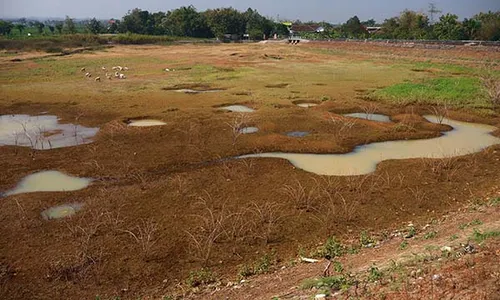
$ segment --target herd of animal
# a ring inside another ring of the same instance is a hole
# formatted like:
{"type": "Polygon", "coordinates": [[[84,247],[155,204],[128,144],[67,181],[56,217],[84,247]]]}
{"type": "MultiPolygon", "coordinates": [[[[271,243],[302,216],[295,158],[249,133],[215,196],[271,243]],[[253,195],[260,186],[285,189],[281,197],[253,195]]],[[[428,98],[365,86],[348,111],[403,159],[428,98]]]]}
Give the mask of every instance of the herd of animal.
{"type": "MultiPolygon", "coordinates": [[[[111,80],[113,77],[119,79],[125,79],[127,78],[125,74],[121,73],[121,72],[130,70],[129,69],[128,67],[116,66],[114,66],[111,68],[114,73],[108,73],[108,71],[106,67],[102,66],[101,69],[104,72],[107,79],[111,80]]],[[[85,72],[85,77],[88,78],[92,78],[92,73],[89,71],[84,67],[83,66],[80,70],[82,73],[85,72]]],[[[168,72],[175,71],[175,69],[164,68],[163,71],[168,72]]],[[[94,78],[94,80],[100,82],[102,77],[98,76],[94,78]]]]}
{"type": "MultiPolygon", "coordinates": [[[[116,66],[112,66],[112,71],[115,71],[113,75],[113,73],[109,73],[107,72],[107,68],[103,66],[101,69],[105,74],[106,78],[110,80],[114,77],[118,79],[125,79],[127,78],[125,74],[121,73],[123,71],[129,71],[128,67],[116,66]]],[[[92,75],[89,71],[88,73],[85,67],[82,67],[80,71],[85,73],[85,77],[88,78],[92,78],[92,75]]],[[[101,78],[102,77],[98,76],[93,79],[97,82],[97,81],[101,82],[101,78]]]]}

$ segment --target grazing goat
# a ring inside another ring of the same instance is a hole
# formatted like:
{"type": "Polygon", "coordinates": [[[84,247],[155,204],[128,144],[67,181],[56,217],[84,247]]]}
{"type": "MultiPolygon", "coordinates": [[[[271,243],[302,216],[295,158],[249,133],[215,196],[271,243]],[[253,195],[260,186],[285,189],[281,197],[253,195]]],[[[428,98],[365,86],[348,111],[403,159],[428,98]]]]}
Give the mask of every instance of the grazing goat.
{"type": "Polygon", "coordinates": [[[90,78],[92,76],[90,72],[88,72],[85,74],[85,78],[86,77],[90,78]]]}
{"type": "Polygon", "coordinates": [[[126,79],[126,76],[123,74],[119,74],[119,78],[122,79],[126,79]]]}
{"type": "Polygon", "coordinates": [[[100,77],[96,77],[95,80],[95,81],[99,81],[100,82],[101,81],[100,77]]]}
{"type": "Polygon", "coordinates": [[[81,72],[86,72],[84,71],[86,70],[84,66],[82,69],[81,67],[81,72]]]}
{"type": "Polygon", "coordinates": [[[106,68],[104,66],[100,68],[103,69],[101,70],[106,71],[106,68]]]}

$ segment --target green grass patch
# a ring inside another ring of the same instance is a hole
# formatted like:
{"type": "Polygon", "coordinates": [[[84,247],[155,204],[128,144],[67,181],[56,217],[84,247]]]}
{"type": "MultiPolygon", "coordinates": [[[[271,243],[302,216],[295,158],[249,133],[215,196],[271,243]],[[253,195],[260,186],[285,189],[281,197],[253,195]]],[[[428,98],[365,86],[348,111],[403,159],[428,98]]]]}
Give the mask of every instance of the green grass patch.
{"type": "Polygon", "coordinates": [[[407,241],[403,241],[399,246],[400,251],[401,250],[405,250],[408,246],[409,245],[407,241]]]}
{"type": "Polygon", "coordinates": [[[268,273],[273,266],[277,264],[277,259],[276,254],[273,250],[271,253],[267,253],[259,259],[252,265],[246,264],[240,267],[238,274],[241,278],[244,278],[258,274],[268,273]]]}
{"type": "Polygon", "coordinates": [[[474,226],[482,225],[484,223],[481,220],[477,219],[474,220],[468,223],[461,224],[459,227],[459,229],[463,230],[469,227],[474,226]]]}
{"type": "Polygon", "coordinates": [[[343,245],[333,236],[333,237],[328,238],[325,244],[321,247],[317,249],[310,253],[310,256],[315,257],[328,257],[331,259],[342,256],[347,252],[347,248],[343,245]]]}
{"type": "Polygon", "coordinates": [[[474,229],[474,233],[473,233],[472,237],[476,243],[480,243],[479,244],[490,238],[495,238],[500,237],[500,231],[492,231],[484,232],[484,233],[476,229],[474,229]]]}
{"type": "Polygon", "coordinates": [[[406,83],[401,83],[378,90],[372,94],[375,98],[392,102],[399,104],[422,103],[432,104],[441,103],[446,103],[453,106],[468,106],[485,108],[491,106],[488,101],[481,87],[481,83],[478,78],[464,77],[458,77],[448,78],[444,77],[425,80],[419,83],[410,82],[406,83]]]}
{"type": "Polygon", "coordinates": [[[492,199],[487,203],[491,206],[499,206],[500,204],[500,197],[495,198],[492,199]]]}
{"type": "Polygon", "coordinates": [[[432,239],[436,237],[437,236],[437,232],[435,231],[431,231],[433,232],[429,232],[425,234],[423,238],[426,240],[428,239],[432,239]]]}

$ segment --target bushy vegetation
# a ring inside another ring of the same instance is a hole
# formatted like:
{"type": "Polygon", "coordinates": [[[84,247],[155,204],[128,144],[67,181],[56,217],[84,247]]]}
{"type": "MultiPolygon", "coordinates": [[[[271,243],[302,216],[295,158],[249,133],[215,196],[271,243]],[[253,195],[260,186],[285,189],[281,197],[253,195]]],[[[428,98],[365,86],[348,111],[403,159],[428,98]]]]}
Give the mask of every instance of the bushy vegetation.
{"type": "Polygon", "coordinates": [[[230,7],[211,9],[200,12],[193,6],[189,5],[165,12],[159,11],[154,13],[136,8],[131,10],[120,19],[100,20],[94,18],[78,22],[66,15],[65,21],[48,20],[44,22],[22,18],[11,21],[0,20],[0,35],[5,37],[14,38],[82,33],[93,34],[124,34],[128,33],[142,35],[161,35],[200,38],[224,38],[230,35],[241,39],[245,33],[248,38],[255,40],[265,39],[275,34],[282,37],[289,35],[289,29],[293,29],[293,25],[312,25],[311,28],[323,28],[319,30],[297,31],[301,36],[308,38],[364,38],[387,39],[407,39],[411,40],[424,39],[455,40],[487,40],[496,41],[500,39],[500,11],[494,12],[480,13],[469,19],[459,20],[457,15],[447,13],[442,15],[436,23],[433,16],[440,11],[435,8],[429,9],[429,14],[408,10],[403,11],[400,15],[385,20],[380,25],[373,19],[362,21],[356,16],[349,18],[344,24],[336,25],[325,22],[310,22],[275,20],[262,16],[258,11],[250,8],[243,12],[230,7]],[[374,33],[369,33],[367,27],[381,27],[374,33]]]}
{"type": "Polygon", "coordinates": [[[445,77],[426,80],[419,82],[407,82],[394,85],[379,90],[374,93],[375,97],[391,101],[395,101],[401,104],[416,103],[447,103],[451,105],[462,106],[467,105],[478,106],[488,106],[488,102],[481,88],[481,83],[479,79],[470,77],[445,77]]]}
{"type": "Polygon", "coordinates": [[[191,271],[188,278],[186,282],[189,286],[194,287],[213,283],[217,281],[216,275],[209,270],[207,269],[201,269],[197,271],[191,271]]]}

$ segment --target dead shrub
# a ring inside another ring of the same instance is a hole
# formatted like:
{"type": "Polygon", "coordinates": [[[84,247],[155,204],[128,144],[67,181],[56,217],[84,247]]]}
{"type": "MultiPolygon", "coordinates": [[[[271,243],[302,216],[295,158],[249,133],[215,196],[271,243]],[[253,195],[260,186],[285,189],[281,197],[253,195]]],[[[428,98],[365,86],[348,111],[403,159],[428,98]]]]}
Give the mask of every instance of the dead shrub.
{"type": "Polygon", "coordinates": [[[205,267],[208,263],[214,250],[215,244],[224,238],[230,236],[225,228],[228,220],[238,215],[227,210],[224,205],[218,210],[208,204],[213,202],[211,196],[207,193],[206,197],[200,197],[200,201],[196,204],[202,207],[202,212],[192,216],[198,220],[198,224],[192,230],[184,230],[190,241],[191,252],[195,259],[200,260],[205,267]]]}
{"type": "Polygon", "coordinates": [[[250,117],[248,114],[244,113],[238,113],[230,122],[226,122],[226,124],[230,127],[232,136],[232,146],[236,146],[238,138],[242,135],[241,129],[245,127],[248,122],[250,122],[250,117]]]}
{"type": "Polygon", "coordinates": [[[253,203],[250,209],[253,214],[256,218],[256,230],[252,236],[257,237],[263,239],[267,244],[271,242],[273,236],[275,236],[278,231],[279,227],[283,222],[285,216],[283,212],[283,206],[275,202],[268,202],[260,204],[253,203]]]}
{"type": "Polygon", "coordinates": [[[361,107],[361,108],[366,115],[367,115],[367,119],[370,120],[375,112],[378,111],[378,105],[372,102],[373,103],[368,103],[368,104],[361,107]]]}
{"type": "Polygon", "coordinates": [[[445,119],[448,118],[449,113],[449,109],[447,101],[443,103],[438,103],[431,107],[429,110],[432,115],[436,116],[438,124],[442,124],[445,119]]]}
{"type": "Polygon", "coordinates": [[[320,186],[315,179],[312,187],[308,189],[302,185],[300,181],[296,179],[295,184],[289,185],[283,185],[282,192],[290,199],[297,209],[303,209],[307,211],[311,210],[315,206],[317,201],[320,197],[320,186]]]}
{"type": "Polygon", "coordinates": [[[500,105],[500,80],[491,73],[493,72],[488,72],[488,73],[482,76],[481,79],[483,86],[484,89],[488,96],[491,103],[494,107],[499,107],[500,105]]]}
{"type": "Polygon", "coordinates": [[[331,123],[335,126],[335,130],[334,135],[336,141],[340,142],[351,135],[351,130],[354,126],[356,123],[356,121],[345,117],[332,114],[329,114],[329,119],[331,123]]]}
{"type": "Polygon", "coordinates": [[[158,224],[151,218],[147,220],[142,219],[140,223],[135,226],[132,230],[121,230],[126,233],[132,236],[135,241],[140,247],[144,258],[147,258],[151,251],[153,247],[157,242],[157,238],[156,234],[158,230],[158,224]]]}
{"type": "Polygon", "coordinates": [[[422,158],[422,161],[427,169],[430,169],[437,177],[446,181],[451,181],[455,176],[460,169],[459,157],[453,157],[449,157],[437,158],[422,158]]]}

